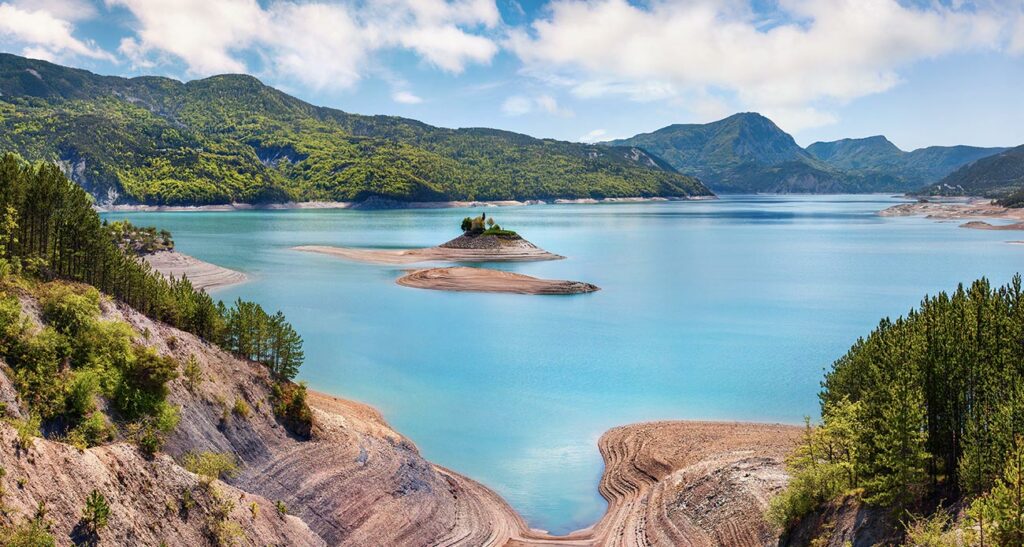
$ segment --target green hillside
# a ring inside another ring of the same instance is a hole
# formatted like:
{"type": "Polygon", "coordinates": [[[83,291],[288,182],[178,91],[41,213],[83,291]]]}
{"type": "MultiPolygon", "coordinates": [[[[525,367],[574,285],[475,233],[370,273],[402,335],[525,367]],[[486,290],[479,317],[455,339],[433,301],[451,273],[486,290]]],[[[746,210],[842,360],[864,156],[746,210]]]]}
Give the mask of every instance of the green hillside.
{"type": "Polygon", "coordinates": [[[58,161],[75,181],[103,203],[212,204],[235,202],[259,203],[311,200],[359,201],[374,197],[405,201],[525,199],[646,196],[688,197],[712,194],[697,179],[680,174],[656,157],[633,147],[602,147],[542,139],[491,129],[445,129],[398,117],[357,115],[309,104],[267,86],[250,76],[224,75],[186,83],[159,77],[121,79],[0,53],[0,150],[17,152],[29,160],[58,161]]]}
{"type": "Polygon", "coordinates": [[[858,139],[845,139],[829,142],[817,142],[806,148],[810,154],[834,168],[861,178],[892,181],[902,189],[916,188],[939,180],[964,165],[982,158],[1003,152],[1006,148],[988,148],[968,146],[933,146],[906,152],[898,148],[883,135],[858,139]]]}
{"type": "Polygon", "coordinates": [[[677,124],[626,139],[610,141],[610,145],[639,147],[661,157],[680,172],[697,176],[717,193],[779,193],[798,192],[821,193],[907,191],[938,180],[966,163],[1000,152],[1005,149],[962,146],[925,148],[909,152],[902,151],[883,136],[814,143],[806,149],[801,148],[792,137],[767,118],[757,113],[741,113],[709,124],[677,124]]]}
{"type": "Polygon", "coordinates": [[[716,122],[705,124],[676,124],[652,132],[607,143],[614,146],[636,146],[659,156],[681,172],[697,176],[716,192],[731,193],[843,192],[861,190],[856,181],[851,181],[825,163],[814,158],[799,146],[790,135],[784,132],[769,119],[757,113],[740,113],[716,122]]]}
{"type": "Polygon", "coordinates": [[[935,184],[921,189],[918,193],[925,195],[961,195],[997,198],[1007,205],[1017,207],[1024,206],[1024,144],[993,156],[980,159],[959,169],[935,184]]]}

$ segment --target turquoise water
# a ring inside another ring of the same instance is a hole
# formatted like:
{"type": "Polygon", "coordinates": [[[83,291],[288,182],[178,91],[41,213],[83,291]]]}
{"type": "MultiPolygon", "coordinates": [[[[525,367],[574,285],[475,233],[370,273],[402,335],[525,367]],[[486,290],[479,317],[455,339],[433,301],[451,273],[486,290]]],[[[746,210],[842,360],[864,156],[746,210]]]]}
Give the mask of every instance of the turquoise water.
{"type": "Polygon", "coordinates": [[[604,289],[594,294],[552,297],[438,292],[396,286],[402,267],[361,264],[288,249],[303,244],[402,248],[433,245],[455,236],[465,210],[375,211],[330,210],[108,214],[173,231],[179,250],[250,274],[252,282],[214,293],[218,298],[250,298],[270,309],[282,309],[304,337],[307,357],[301,375],[313,388],[373,404],[429,458],[495,488],[536,527],[562,533],[592,524],[606,508],[596,489],[602,466],[595,442],[608,427],[649,419],[726,419],[796,423],[817,412],[817,394],[823,370],[883,316],[903,314],[923,296],[984,275],[1001,284],[1021,269],[1024,247],[1004,243],[1024,236],[1010,232],[968,230],[920,218],[881,218],[874,213],[898,200],[881,196],[745,196],[706,202],[546,206],[488,209],[489,214],[543,248],[570,257],[564,261],[489,265],[531,275],[593,282],[604,289]]]}

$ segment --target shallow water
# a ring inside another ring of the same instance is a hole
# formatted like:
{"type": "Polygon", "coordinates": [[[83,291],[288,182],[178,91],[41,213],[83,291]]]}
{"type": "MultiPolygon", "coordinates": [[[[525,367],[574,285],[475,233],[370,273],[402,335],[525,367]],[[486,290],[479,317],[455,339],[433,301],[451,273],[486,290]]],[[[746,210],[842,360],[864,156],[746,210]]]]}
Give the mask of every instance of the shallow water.
{"type": "Polygon", "coordinates": [[[305,339],[306,361],[300,376],[313,388],[373,404],[430,459],[496,488],[533,526],[561,533],[587,526],[600,517],[606,505],[595,490],[603,467],[595,444],[603,431],[617,425],[652,419],[723,419],[796,423],[817,412],[817,394],[823,370],[884,316],[904,313],[924,296],[985,275],[1002,284],[1021,268],[1024,247],[1004,242],[1024,237],[1014,232],[971,230],[920,218],[882,218],[874,213],[898,200],[882,196],[747,196],[704,202],[512,207],[486,210],[500,222],[547,250],[570,257],[564,261],[487,265],[530,275],[593,282],[604,289],[594,294],[549,297],[427,291],[396,286],[403,267],[360,264],[288,249],[305,244],[402,248],[434,245],[455,236],[467,210],[354,211],[328,210],[106,214],[172,230],[180,251],[251,275],[252,282],[216,292],[215,297],[253,299],[270,310],[282,309],[305,339]]]}

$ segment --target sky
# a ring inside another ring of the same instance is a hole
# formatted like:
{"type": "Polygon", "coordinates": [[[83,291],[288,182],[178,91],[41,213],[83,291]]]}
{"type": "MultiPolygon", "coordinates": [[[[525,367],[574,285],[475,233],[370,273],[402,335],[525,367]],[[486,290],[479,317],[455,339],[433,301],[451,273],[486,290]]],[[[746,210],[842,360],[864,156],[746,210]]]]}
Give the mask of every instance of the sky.
{"type": "Polygon", "coordinates": [[[741,111],[757,111],[769,117],[801,143],[884,134],[904,150],[933,145],[1013,146],[1024,143],[1024,0],[653,0],[638,2],[611,0],[0,0],[0,50],[116,76],[162,75],[185,81],[223,73],[246,73],[311,103],[357,113],[401,115],[445,127],[495,127],[543,137],[590,142],[626,137],[676,123],[706,123],[741,111]]]}

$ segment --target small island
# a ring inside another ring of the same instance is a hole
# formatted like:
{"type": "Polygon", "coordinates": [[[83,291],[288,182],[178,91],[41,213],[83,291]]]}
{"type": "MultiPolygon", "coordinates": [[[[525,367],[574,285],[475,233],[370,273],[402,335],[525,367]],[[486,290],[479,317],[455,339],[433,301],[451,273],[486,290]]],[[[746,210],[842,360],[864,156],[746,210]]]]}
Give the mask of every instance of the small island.
{"type": "Polygon", "coordinates": [[[600,290],[597,286],[589,283],[574,281],[543,279],[521,274],[491,269],[467,267],[444,267],[415,270],[396,280],[399,285],[416,288],[453,291],[480,292],[495,292],[521,294],[550,295],[563,295],[588,293],[600,290]]]}
{"type": "Polygon", "coordinates": [[[408,249],[368,249],[311,245],[294,247],[295,250],[324,254],[357,261],[381,264],[409,264],[434,261],[447,262],[537,261],[565,259],[565,257],[547,251],[536,246],[513,231],[504,229],[484,213],[474,218],[466,217],[461,222],[462,235],[435,247],[408,249]]]}

